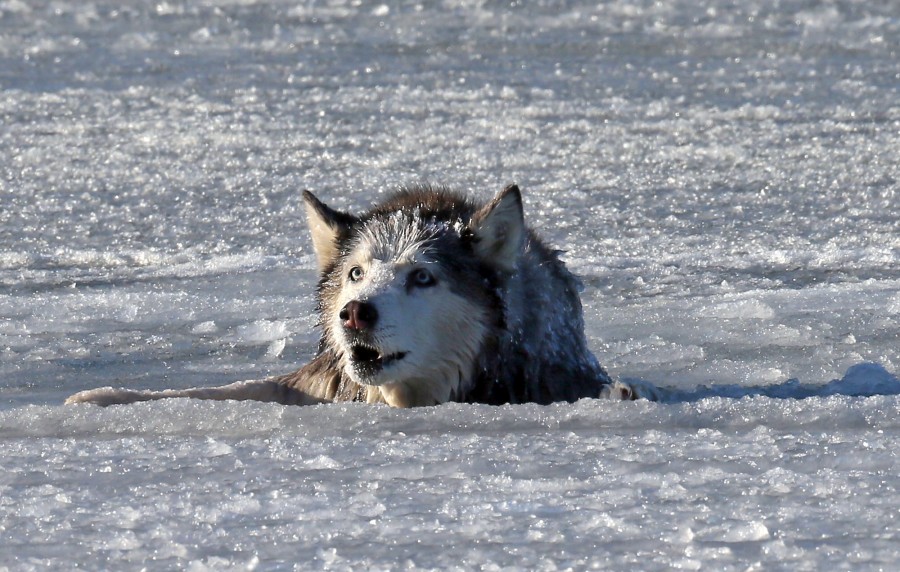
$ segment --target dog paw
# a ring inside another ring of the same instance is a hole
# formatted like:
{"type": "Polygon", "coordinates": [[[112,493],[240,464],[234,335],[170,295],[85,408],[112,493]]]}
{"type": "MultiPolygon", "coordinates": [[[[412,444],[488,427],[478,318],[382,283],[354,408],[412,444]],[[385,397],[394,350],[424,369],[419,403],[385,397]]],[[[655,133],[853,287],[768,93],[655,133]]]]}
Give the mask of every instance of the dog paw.
{"type": "Polygon", "coordinates": [[[619,400],[623,401],[630,400],[634,400],[638,398],[637,394],[631,386],[621,382],[617,381],[615,382],[604,386],[601,390],[599,397],[600,399],[619,400]]]}
{"type": "Polygon", "coordinates": [[[603,387],[599,396],[600,399],[605,399],[625,401],[643,399],[655,401],[660,400],[660,393],[658,388],[646,382],[630,383],[625,383],[620,381],[616,381],[603,387]]]}
{"type": "Polygon", "coordinates": [[[65,400],[66,405],[85,403],[103,406],[132,403],[138,401],[142,401],[146,399],[142,393],[137,391],[122,389],[118,389],[111,387],[100,388],[82,391],[72,395],[65,400]]]}

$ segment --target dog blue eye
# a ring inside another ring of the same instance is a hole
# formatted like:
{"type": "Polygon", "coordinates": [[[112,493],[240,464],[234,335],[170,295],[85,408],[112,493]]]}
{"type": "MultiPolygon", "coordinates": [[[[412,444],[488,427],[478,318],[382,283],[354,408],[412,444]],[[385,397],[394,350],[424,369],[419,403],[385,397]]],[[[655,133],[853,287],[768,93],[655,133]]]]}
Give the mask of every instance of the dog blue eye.
{"type": "Polygon", "coordinates": [[[436,281],[435,278],[428,270],[420,268],[413,271],[410,278],[413,285],[421,287],[426,287],[434,285],[436,281]]]}
{"type": "Polygon", "coordinates": [[[355,266],[350,269],[348,275],[349,279],[354,282],[359,281],[363,276],[363,272],[360,266],[355,266]]]}

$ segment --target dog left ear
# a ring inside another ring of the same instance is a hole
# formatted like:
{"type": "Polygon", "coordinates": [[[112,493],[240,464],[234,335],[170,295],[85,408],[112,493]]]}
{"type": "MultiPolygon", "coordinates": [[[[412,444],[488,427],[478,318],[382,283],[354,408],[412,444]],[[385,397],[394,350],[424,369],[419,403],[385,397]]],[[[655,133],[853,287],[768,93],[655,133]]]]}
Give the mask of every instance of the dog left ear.
{"type": "Polygon", "coordinates": [[[350,227],[358,220],[350,214],[332,209],[316,198],[310,191],[306,190],[302,194],[305,202],[308,222],[320,273],[325,271],[338,257],[340,241],[349,235],[350,227]]]}
{"type": "Polygon", "coordinates": [[[468,226],[474,237],[474,251],[485,262],[503,271],[512,272],[521,252],[525,229],[521,195],[518,187],[514,184],[505,188],[487,205],[474,214],[468,226]]]}

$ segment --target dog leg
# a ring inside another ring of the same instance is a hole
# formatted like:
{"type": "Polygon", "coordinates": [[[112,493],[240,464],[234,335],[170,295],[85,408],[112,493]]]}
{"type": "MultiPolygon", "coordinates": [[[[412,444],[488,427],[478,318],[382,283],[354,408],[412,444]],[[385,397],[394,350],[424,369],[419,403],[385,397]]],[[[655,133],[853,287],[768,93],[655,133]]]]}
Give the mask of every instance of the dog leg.
{"type": "Polygon", "coordinates": [[[66,399],[65,404],[89,403],[101,406],[105,406],[171,398],[191,398],[213,400],[250,400],[266,402],[275,402],[287,405],[310,405],[324,402],[325,400],[314,397],[272,380],[254,380],[238,382],[222,386],[205,388],[201,387],[178,390],[173,389],[156,391],[106,387],[88,390],[77,393],[66,399]]]}

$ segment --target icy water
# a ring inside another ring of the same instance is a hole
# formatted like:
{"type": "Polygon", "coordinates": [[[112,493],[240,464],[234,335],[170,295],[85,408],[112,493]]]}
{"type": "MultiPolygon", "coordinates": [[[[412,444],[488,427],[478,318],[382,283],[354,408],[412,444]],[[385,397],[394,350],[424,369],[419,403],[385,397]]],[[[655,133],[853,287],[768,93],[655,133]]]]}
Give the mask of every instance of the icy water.
{"type": "Polygon", "coordinates": [[[289,570],[324,569],[895,570],[900,556],[900,4],[868,1],[483,2],[399,3],[219,1],[0,1],[0,570],[89,569],[289,570]],[[256,403],[160,402],[104,409],[60,404],[73,391],[104,385],[155,388],[218,384],[290,371],[311,357],[315,347],[312,291],[316,277],[299,191],[309,188],[335,207],[361,210],[403,183],[442,183],[486,197],[514,181],[523,189],[527,219],[583,278],[587,334],[611,374],[671,388],[666,403],[584,401],[547,407],[444,406],[410,411],[358,405],[293,408],[256,403]]]}

